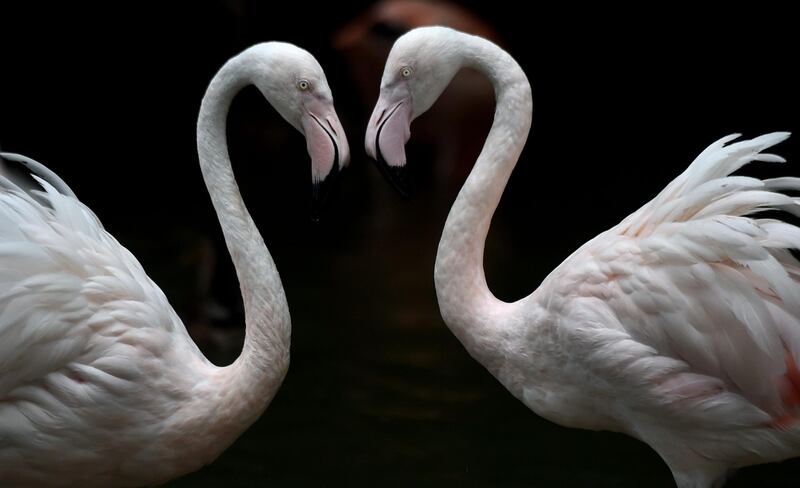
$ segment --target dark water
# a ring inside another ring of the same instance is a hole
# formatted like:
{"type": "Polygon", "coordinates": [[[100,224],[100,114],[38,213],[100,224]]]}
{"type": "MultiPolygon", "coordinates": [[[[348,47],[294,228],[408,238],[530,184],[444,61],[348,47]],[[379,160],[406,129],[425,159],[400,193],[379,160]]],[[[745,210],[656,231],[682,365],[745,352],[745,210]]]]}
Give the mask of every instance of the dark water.
{"type": "Polygon", "coordinates": [[[418,218],[421,211],[443,219],[443,213],[421,203],[395,201],[398,212],[373,230],[353,239],[354,248],[308,261],[307,266],[284,273],[284,283],[292,309],[294,334],[292,365],[282,389],[263,417],[213,465],[168,486],[299,486],[322,485],[372,486],[380,484],[411,486],[430,485],[503,486],[564,484],[614,486],[624,483],[669,485],[669,472],[647,448],[620,436],[578,432],[560,428],[536,417],[510,395],[466,353],[439,318],[432,281],[433,261],[441,220],[418,218]]]}
{"type": "MultiPolygon", "coordinates": [[[[435,249],[448,202],[425,195],[406,203],[381,186],[376,172],[367,167],[365,177],[377,188],[372,205],[384,210],[355,216],[354,235],[322,252],[311,243],[293,251],[300,257],[279,262],[293,317],[292,363],[284,384],[271,406],[217,461],[198,472],[167,484],[171,487],[330,486],[634,486],[673,487],[670,471],[647,446],[623,435],[561,428],[536,416],[515,399],[466,353],[439,317],[432,280],[435,249]]],[[[512,239],[511,223],[501,214],[487,246],[487,272],[500,291],[520,294],[537,284],[526,282],[547,272],[512,239]]],[[[744,469],[728,486],[794,486],[800,472],[800,462],[744,469]]],[[[235,344],[215,357],[224,363],[239,353],[235,344]]],[[[164,264],[155,274],[168,270],[164,264]]]]}

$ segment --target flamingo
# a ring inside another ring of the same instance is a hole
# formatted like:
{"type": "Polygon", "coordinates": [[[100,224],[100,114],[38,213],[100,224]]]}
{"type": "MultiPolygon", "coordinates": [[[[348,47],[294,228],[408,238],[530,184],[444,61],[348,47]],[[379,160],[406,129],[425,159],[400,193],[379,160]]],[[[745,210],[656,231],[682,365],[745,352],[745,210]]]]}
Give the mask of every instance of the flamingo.
{"type": "Polygon", "coordinates": [[[494,86],[497,102],[493,124],[483,148],[448,215],[437,252],[434,276],[441,316],[472,357],[484,365],[516,398],[542,417],[568,427],[624,432],[650,445],[668,465],[679,488],[721,486],[731,469],[800,455],[800,265],[788,249],[800,247],[800,228],[779,219],[755,216],[760,211],[775,209],[800,214],[800,200],[778,192],[800,189],[800,178],[784,177],[764,180],[730,174],[751,161],[782,162],[782,157],[762,152],[789,137],[779,132],[733,143],[738,135],[727,136],[709,146],[654,199],[616,225],[583,245],[547,276],[535,292],[511,304],[499,300],[489,291],[483,269],[484,245],[491,219],[528,135],[531,122],[531,88],[524,72],[510,55],[487,40],[439,26],[415,29],[397,40],[386,61],[378,100],[366,131],[366,149],[393,182],[403,185],[404,145],[410,137],[410,122],[429,109],[457,71],[468,66],[485,74],[494,86]]]}
{"type": "MultiPolygon", "coordinates": [[[[500,37],[489,23],[463,6],[452,2],[437,0],[382,0],[373,4],[337,31],[333,39],[333,46],[346,59],[350,76],[363,102],[371,104],[378,92],[373,80],[380,75],[382,64],[397,37],[412,28],[428,25],[442,25],[489,39],[501,45],[500,37]]],[[[446,185],[465,177],[468,170],[467,164],[479,153],[483,136],[489,125],[476,124],[474,120],[488,118],[494,109],[492,87],[477,73],[465,70],[451,82],[449,90],[437,101],[441,109],[415,125],[415,140],[433,150],[437,161],[436,178],[446,185]]]]}
{"type": "Polygon", "coordinates": [[[290,43],[270,42],[254,45],[227,61],[213,78],[202,101],[196,132],[200,167],[240,282],[244,305],[246,333],[242,353],[230,366],[218,367],[208,361],[194,343],[159,287],[150,280],[136,258],[104,230],[100,222],[59,177],[37,162],[16,154],[2,154],[3,158],[26,168],[41,188],[27,193],[7,177],[0,177],[0,450],[0,486],[41,486],[126,487],[158,484],[209,464],[261,415],[281,385],[289,364],[290,315],[278,271],[242,199],[229,161],[225,129],[227,112],[234,96],[244,87],[253,83],[285,119],[306,136],[314,188],[318,189],[348,161],[349,150],[324,73],[312,55],[290,43]]]}

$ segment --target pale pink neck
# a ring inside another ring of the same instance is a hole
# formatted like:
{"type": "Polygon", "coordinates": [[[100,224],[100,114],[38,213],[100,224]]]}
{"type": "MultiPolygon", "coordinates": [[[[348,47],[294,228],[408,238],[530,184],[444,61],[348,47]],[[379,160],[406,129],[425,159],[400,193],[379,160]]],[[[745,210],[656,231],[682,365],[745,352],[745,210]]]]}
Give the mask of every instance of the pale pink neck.
{"type": "Polygon", "coordinates": [[[249,50],[227,62],[212,80],[202,102],[197,129],[197,144],[201,170],[223,232],[239,281],[244,305],[246,334],[242,353],[233,364],[219,371],[220,394],[217,400],[225,404],[225,408],[238,410],[225,412],[225,417],[233,421],[232,430],[242,430],[261,414],[277,391],[286,373],[289,361],[290,321],[288,307],[279,275],[271,256],[243,201],[234,177],[229,157],[225,130],[228,111],[233,98],[243,87],[252,83],[252,66],[256,65],[257,52],[249,50]]]}
{"type": "Polygon", "coordinates": [[[455,201],[447,218],[439,245],[435,268],[435,281],[440,310],[445,321],[471,353],[485,364],[497,346],[498,320],[508,305],[495,297],[488,288],[483,267],[484,246],[492,218],[527,138],[531,123],[532,102],[530,86],[524,72],[510,55],[490,42],[474,36],[459,35],[460,55],[466,67],[471,67],[485,74],[493,84],[496,96],[496,109],[493,123],[481,153],[455,201]]]}

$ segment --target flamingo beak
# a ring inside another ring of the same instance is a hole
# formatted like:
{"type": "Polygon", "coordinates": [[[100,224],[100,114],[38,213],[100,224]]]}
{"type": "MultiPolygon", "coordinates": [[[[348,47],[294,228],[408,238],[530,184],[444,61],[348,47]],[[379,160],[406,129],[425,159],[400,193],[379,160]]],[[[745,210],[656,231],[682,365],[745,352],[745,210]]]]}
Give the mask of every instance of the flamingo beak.
{"type": "Polygon", "coordinates": [[[341,169],[347,166],[350,155],[348,143],[343,129],[332,104],[326,104],[322,102],[316,102],[307,107],[301,121],[303,132],[306,138],[308,152],[312,162],[312,193],[311,216],[314,221],[318,220],[323,205],[341,169]]]}
{"type": "Polygon", "coordinates": [[[412,110],[410,96],[403,97],[396,101],[388,100],[382,95],[376,105],[368,124],[365,140],[365,148],[369,156],[375,160],[379,170],[403,196],[409,196],[406,172],[406,157],[404,147],[410,136],[410,127],[412,110]]]}

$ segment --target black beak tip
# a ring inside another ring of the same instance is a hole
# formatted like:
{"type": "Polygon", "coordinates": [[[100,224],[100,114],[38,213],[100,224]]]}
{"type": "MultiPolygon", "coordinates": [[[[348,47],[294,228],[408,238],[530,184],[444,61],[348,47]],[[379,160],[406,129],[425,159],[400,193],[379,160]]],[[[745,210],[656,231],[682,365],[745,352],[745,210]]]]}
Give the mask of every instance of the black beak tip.
{"type": "Polygon", "coordinates": [[[313,183],[311,200],[310,205],[310,217],[312,221],[316,223],[319,222],[325,200],[327,199],[327,189],[323,182],[319,182],[317,183],[313,183]]]}
{"type": "Polygon", "coordinates": [[[410,193],[406,166],[390,166],[383,157],[379,149],[378,148],[377,154],[376,165],[380,173],[388,180],[401,196],[407,199],[410,199],[410,193]]]}
{"type": "Polygon", "coordinates": [[[312,189],[310,213],[311,220],[314,222],[319,222],[323,209],[325,203],[337,178],[339,171],[338,163],[335,163],[331,172],[321,181],[316,181],[312,183],[312,189]]]}
{"type": "Polygon", "coordinates": [[[386,171],[388,175],[388,178],[394,187],[403,198],[410,199],[410,187],[408,179],[408,173],[405,166],[399,167],[392,167],[386,166],[386,171]]]}

